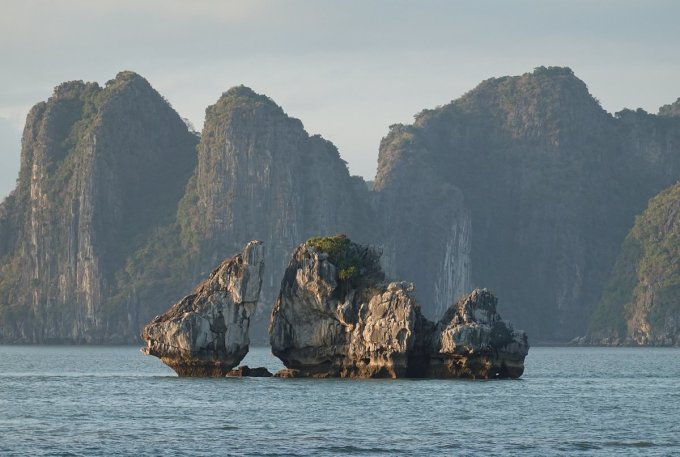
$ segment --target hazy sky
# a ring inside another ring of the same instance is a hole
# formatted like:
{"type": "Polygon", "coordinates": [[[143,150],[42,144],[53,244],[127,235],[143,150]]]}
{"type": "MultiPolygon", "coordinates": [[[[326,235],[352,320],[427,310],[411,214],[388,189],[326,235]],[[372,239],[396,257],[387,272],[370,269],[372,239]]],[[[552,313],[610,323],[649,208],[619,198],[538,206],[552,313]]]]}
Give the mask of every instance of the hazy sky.
{"type": "Polygon", "coordinates": [[[50,96],[53,87],[62,81],[80,79],[103,83],[125,68],[142,74],[185,117],[201,128],[205,108],[233,85],[244,84],[273,98],[290,115],[301,118],[308,132],[321,134],[337,145],[351,172],[371,179],[375,171],[378,145],[391,123],[408,123],[419,110],[447,103],[490,77],[525,73],[540,65],[570,66],[608,110],[614,113],[624,107],[643,108],[651,112],[680,97],[680,1],[570,0],[500,1],[342,1],[94,0],[1,0],[0,11],[0,197],[12,188],[18,167],[20,131],[30,106],[50,96]]]}

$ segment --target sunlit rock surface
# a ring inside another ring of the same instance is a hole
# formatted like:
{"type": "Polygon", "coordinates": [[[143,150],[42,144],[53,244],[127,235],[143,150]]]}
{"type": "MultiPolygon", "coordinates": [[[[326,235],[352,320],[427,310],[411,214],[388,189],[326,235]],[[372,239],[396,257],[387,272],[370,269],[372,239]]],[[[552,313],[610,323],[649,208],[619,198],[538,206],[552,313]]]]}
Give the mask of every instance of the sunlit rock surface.
{"type": "Polygon", "coordinates": [[[449,308],[438,323],[434,336],[433,347],[428,370],[429,376],[436,377],[493,378],[515,378],[521,376],[524,370],[524,361],[529,349],[526,333],[517,331],[497,313],[497,298],[486,289],[476,289],[449,308]]]}
{"type": "Polygon", "coordinates": [[[279,373],[278,377],[407,377],[474,378],[519,377],[523,371],[523,362],[528,350],[526,334],[512,329],[496,312],[496,298],[487,290],[474,290],[470,296],[450,307],[436,325],[422,315],[411,282],[387,282],[379,265],[380,253],[373,248],[359,245],[342,236],[314,239],[300,245],[294,252],[281,285],[281,290],[272,314],[270,325],[270,339],[273,353],[282,360],[287,369],[279,373]]]}
{"type": "Polygon", "coordinates": [[[184,298],[165,313],[153,319],[143,330],[142,337],[148,344],[141,350],[146,354],[156,356],[182,376],[224,376],[241,361],[248,351],[250,318],[255,309],[260,294],[264,265],[263,244],[258,241],[251,241],[244,248],[242,253],[224,261],[208,278],[196,288],[194,293],[184,298]]]}

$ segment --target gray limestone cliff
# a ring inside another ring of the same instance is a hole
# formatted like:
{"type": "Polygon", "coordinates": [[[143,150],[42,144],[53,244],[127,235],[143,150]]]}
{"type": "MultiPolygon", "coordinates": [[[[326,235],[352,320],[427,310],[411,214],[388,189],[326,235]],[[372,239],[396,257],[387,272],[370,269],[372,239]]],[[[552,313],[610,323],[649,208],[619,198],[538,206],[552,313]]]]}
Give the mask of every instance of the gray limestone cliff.
{"type": "MultiPolygon", "coordinates": [[[[230,89],[208,110],[200,142],[171,108],[140,76],[125,71],[103,89],[93,83],[70,82],[57,88],[52,99],[33,108],[26,125],[19,187],[0,207],[0,257],[4,260],[0,278],[0,340],[20,342],[134,342],[142,325],[214,268],[226,252],[233,252],[254,236],[268,244],[268,269],[263,283],[262,302],[273,303],[289,251],[313,233],[343,231],[363,240],[375,232],[368,188],[362,178],[351,176],[333,143],[306,133],[301,122],[286,115],[271,99],[242,86],[230,89]]],[[[254,316],[254,334],[264,338],[267,312],[254,316]]]]}
{"type": "MultiPolygon", "coordinates": [[[[540,68],[521,76],[492,78],[450,104],[419,113],[413,125],[393,125],[380,146],[378,170],[374,183],[350,175],[335,146],[318,135],[309,136],[300,121],[290,117],[270,99],[242,86],[229,89],[208,110],[200,142],[163,98],[141,76],[125,71],[102,87],[94,83],[73,82],[60,85],[48,101],[37,104],[28,115],[22,142],[21,169],[17,187],[0,205],[0,342],[134,342],[142,325],[213,270],[224,255],[256,237],[268,246],[268,268],[263,279],[261,303],[274,303],[291,249],[315,233],[346,233],[356,240],[381,246],[383,267],[389,276],[412,279],[423,302],[422,313],[432,320],[475,286],[490,285],[503,297],[502,312],[540,341],[566,341],[585,332],[596,305],[601,302],[623,240],[651,197],[680,179],[680,101],[661,107],[657,115],[627,109],[610,116],[568,68],[540,68]]],[[[265,307],[260,307],[252,321],[253,336],[261,341],[265,334],[265,307]]]]}
{"type": "Polygon", "coordinates": [[[130,256],[158,226],[171,222],[195,162],[195,138],[165,100],[141,77],[131,72],[121,72],[103,88],[95,83],[71,82],[58,86],[48,101],[36,104],[28,114],[22,141],[20,174],[17,187],[0,207],[0,342],[89,342],[120,341],[138,325],[137,310],[108,306],[109,298],[116,293],[116,277],[130,256]]]}
{"type": "MultiPolygon", "coordinates": [[[[226,91],[217,102],[206,109],[206,119],[198,149],[198,165],[190,181],[179,212],[182,242],[193,255],[192,263],[195,275],[212,268],[221,253],[233,251],[252,238],[262,240],[267,247],[267,270],[263,280],[262,303],[273,304],[290,253],[297,245],[315,233],[344,232],[363,240],[372,225],[367,187],[356,184],[357,178],[350,177],[347,167],[333,144],[319,136],[309,136],[300,121],[290,117],[270,99],[242,85],[226,91]]],[[[263,312],[255,323],[254,336],[265,337],[268,312],[263,312]]]]}
{"type": "Polygon", "coordinates": [[[282,360],[287,369],[277,375],[287,377],[375,377],[502,378],[522,376],[528,346],[526,334],[515,330],[496,313],[496,299],[488,291],[476,290],[466,299],[450,307],[438,323],[431,322],[422,315],[411,282],[387,282],[379,263],[380,252],[374,248],[354,243],[344,236],[311,239],[296,248],[284,276],[270,322],[270,340],[273,353],[282,360]]]}
{"type": "Polygon", "coordinates": [[[261,289],[264,269],[264,252],[262,242],[250,241],[240,253],[222,262],[203,283],[197,286],[193,294],[183,298],[165,313],[156,317],[143,329],[142,338],[148,344],[141,350],[146,354],[158,357],[181,376],[204,376],[223,377],[243,359],[249,348],[249,329],[250,319],[255,310],[261,289]]]}
{"type": "Polygon", "coordinates": [[[603,110],[580,80],[568,68],[540,68],[521,76],[489,79],[457,100],[439,108],[421,111],[412,125],[394,125],[381,143],[377,176],[375,180],[376,207],[386,228],[384,241],[389,273],[413,279],[424,304],[423,312],[431,318],[471,287],[489,283],[503,298],[503,313],[539,340],[565,341],[584,333],[590,316],[601,296],[621,244],[634,220],[649,198],[680,177],[680,129],[672,116],[673,107],[661,109],[664,117],[626,110],[613,116],[603,110]]]}

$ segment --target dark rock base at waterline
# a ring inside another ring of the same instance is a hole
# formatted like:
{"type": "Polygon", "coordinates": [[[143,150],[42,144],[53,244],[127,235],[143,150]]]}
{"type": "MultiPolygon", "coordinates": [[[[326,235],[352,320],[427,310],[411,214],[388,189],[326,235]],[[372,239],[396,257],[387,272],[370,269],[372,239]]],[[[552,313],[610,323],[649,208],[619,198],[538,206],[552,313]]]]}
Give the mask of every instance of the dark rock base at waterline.
{"type": "Polygon", "coordinates": [[[229,371],[226,375],[226,377],[271,377],[274,375],[270,372],[264,367],[251,368],[246,365],[237,368],[229,371]]]}
{"type": "Polygon", "coordinates": [[[184,361],[179,361],[172,359],[161,357],[161,361],[167,365],[175,371],[179,377],[225,377],[233,368],[235,364],[215,361],[207,361],[203,362],[197,361],[188,362],[184,361]]]}

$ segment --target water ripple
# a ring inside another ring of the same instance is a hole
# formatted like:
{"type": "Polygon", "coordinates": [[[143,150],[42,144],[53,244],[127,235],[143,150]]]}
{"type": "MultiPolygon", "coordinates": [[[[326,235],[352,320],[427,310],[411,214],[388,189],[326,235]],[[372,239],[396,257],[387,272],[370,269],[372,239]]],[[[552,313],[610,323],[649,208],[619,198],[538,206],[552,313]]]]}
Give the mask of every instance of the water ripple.
{"type": "MultiPolygon", "coordinates": [[[[680,390],[680,349],[531,348],[524,377],[519,381],[482,382],[431,380],[319,380],[262,378],[230,379],[179,379],[156,359],[142,356],[134,347],[0,347],[0,456],[134,456],[138,455],[181,456],[243,455],[256,456],[419,455],[544,455],[649,456],[680,455],[678,398],[680,390]]],[[[282,365],[265,349],[254,349],[244,363],[276,370],[282,365]]]]}

